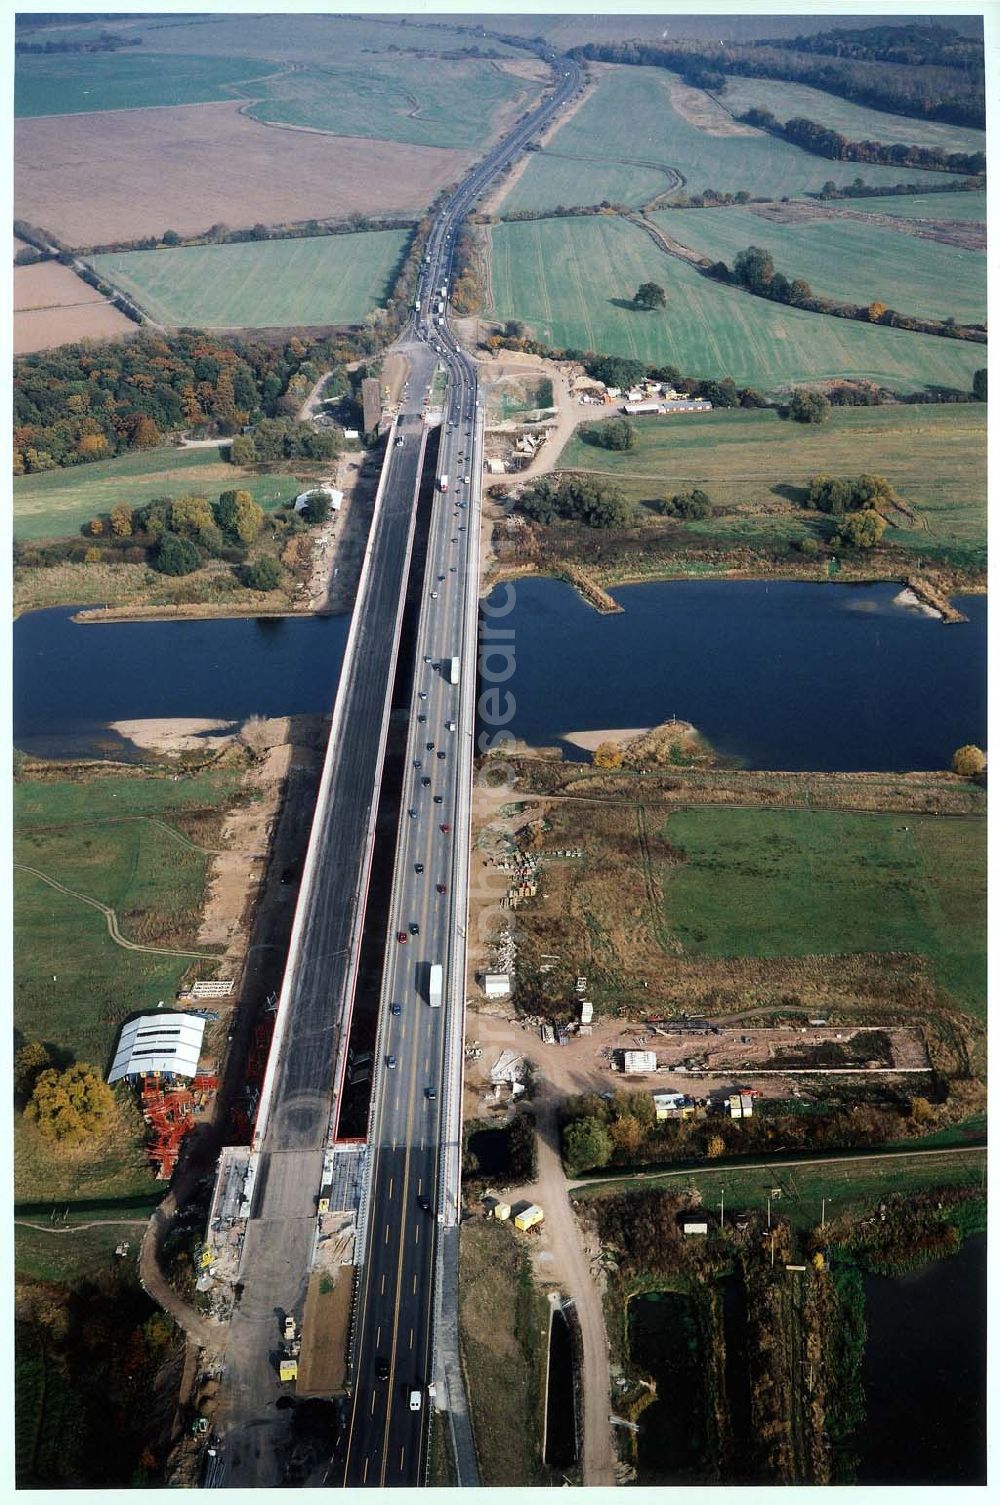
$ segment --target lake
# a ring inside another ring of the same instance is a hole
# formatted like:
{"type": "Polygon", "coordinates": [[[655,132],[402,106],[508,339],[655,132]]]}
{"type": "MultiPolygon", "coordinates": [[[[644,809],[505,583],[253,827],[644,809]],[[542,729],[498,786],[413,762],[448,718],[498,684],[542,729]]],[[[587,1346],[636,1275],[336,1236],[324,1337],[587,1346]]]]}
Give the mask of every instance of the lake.
{"type": "Polygon", "coordinates": [[[350,621],[349,614],[327,617],[279,617],[75,624],[71,619],[74,608],[58,608],[25,614],[14,623],[13,733],[16,747],[41,756],[124,755],[131,746],[105,729],[111,721],[152,718],[191,717],[241,721],[253,714],[272,716],[328,712],[332,707],[350,621]]]}
{"type": "MultiPolygon", "coordinates": [[[[556,745],[567,732],[649,726],[676,716],[692,722],[718,752],[757,769],[837,771],[933,769],[948,767],[956,746],[986,741],[986,597],[974,596],[955,600],[970,622],[951,626],[894,603],[899,586],[755,581],[684,581],[627,586],[612,593],[625,609],[621,615],[601,616],[564,582],[529,577],[496,587],[485,611],[515,596],[514,608],[491,622],[513,632],[515,672],[498,687],[511,693],[516,707],[506,729],[533,745],[556,745]]],[[[487,675],[505,673],[505,663],[497,656],[484,662],[487,675]]],[[[589,757],[565,743],[568,757],[589,757]]]]}

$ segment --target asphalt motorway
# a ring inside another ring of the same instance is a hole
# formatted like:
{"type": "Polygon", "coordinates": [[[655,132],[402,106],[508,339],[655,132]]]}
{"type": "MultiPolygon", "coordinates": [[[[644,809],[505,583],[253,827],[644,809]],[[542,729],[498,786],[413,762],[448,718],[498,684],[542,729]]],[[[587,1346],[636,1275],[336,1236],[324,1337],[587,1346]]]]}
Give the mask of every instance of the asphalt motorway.
{"type": "Polygon", "coordinates": [[[410,379],[412,398],[396,424],[404,443],[387,454],[383,495],[372,537],[369,577],[358,607],[356,648],[346,661],[339,693],[340,723],[333,730],[331,778],[320,829],[313,831],[316,877],[306,894],[298,965],[289,990],[286,1017],[241,1266],[244,1294],[233,1315],[227,1345],[224,1444],[216,1483],[231,1486],[281,1485],[285,1477],[288,1412],[274,1410],[279,1391],[275,1360],[279,1342],[279,1311],[301,1314],[313,1255],[323,1152],[332,1113],[336,1061],[342,1033],[341,1000],[350,996],[355,962],[354,940],[359,924],[359,877],[377,803],[381,762],[375,755],[394,674],[398,615],[404,594],[425,436],[421,405],[436,363],[431,351],[414,350],[410,379]]]}
{"type": "Polygon", "coordinates": [[[418,292],[419,305],[404,352],[416,341],[428,342],[449,370],[449,385],[438,471],[449,487],[436,493],[429,535],[385,967],[370,1131],[369,1206],[359,1282],[352,1403],[343,1457],[330,1472],[349,1486],[411,1486],[425,1481],[429,1387],[434,1377],[433,1316],[437,1231],[447,1212],[440,1173],[444,1110],[451,1094],[461,1095],[461,1055],[457,1081],[448,1076],[444,1045],[454,1011],[464,1011],[466,885],[455,881],[458,842],[468,840],[476,681],[468,657],[475,654],[482,427],[475,367],[433,312],[448,287],[454,229],[487,184],[579,86],[579,72],[568,64],[556,93],[513,133],[459,188],[433,229],[418,292]],[[428,1002],[428,972],[441,963],[446,983],[442,1008],[428,1002]],[[460,660],[460,683],[452,683],[451,659],[460,660]]]}

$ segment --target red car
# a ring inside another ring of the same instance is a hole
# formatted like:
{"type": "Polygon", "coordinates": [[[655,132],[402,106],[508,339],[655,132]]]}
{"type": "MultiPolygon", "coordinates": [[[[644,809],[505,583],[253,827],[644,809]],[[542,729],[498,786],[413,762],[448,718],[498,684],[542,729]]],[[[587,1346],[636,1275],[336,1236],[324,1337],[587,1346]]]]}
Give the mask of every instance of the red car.
{"type": "Polygon", "coordinates": [[[443,833],[448,834],[450,831],[450,825],[447,823],[443,823],[440,828],[443,833]]]}
{"type": "Polygon", "coordinates": [[[407,943],[408,937],[405,931],[401,931],[397,933],[397,939],[399,943],[407,943]]]}

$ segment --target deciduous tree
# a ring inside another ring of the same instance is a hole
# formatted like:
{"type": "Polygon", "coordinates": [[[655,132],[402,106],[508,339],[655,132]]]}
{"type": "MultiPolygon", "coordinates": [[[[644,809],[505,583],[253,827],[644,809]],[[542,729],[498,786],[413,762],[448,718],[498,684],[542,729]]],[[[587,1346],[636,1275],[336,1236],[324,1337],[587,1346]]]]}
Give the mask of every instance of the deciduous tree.
{"type": "Polygon", "coordinates": [[[666,293],[662,285],[649,281],[639,285],[633,299],[634,306],[638,309],[647,310],[662,308],[666,305],[666,293]]]}
{"type": "Polygon", "coordinates": [[[984,772],[987,766],[987,759],[985,754],[977,745],[967,744],[956,750],[952,760],[952,771],[964,777],[974,777],[984,772]]]}
{"type": "Polygon", "coordinates": [[[110,1117],[114,1103],[113,1095],[95,1067],[79,1062],[61,1073],[53,1068],[45,1070],[38,1076],[29,1102],[25,1110],[25,1117],[35,1124],[44,1137],[66,1144],[77,1144],[101,1132],[110,1117]]]}

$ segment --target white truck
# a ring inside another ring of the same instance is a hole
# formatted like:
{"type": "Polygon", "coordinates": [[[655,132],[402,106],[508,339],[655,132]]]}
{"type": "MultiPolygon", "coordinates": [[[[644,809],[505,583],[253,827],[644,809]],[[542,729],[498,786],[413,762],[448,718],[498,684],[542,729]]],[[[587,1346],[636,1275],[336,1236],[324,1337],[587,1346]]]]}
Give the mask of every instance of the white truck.
{"type": "Polygon", "coordinates": [[[442,1006],[443,968],[441,964],[430,964],[428,987],[428,1000],[431,1007],[438,1007],[442,1006]]]}
{"type": "Polygon", "coordinates": [[[449,682],[453,685],[459,684],[460,670],[460,658],[456,656],[450,657],[449,670],[449,682]]]}
{"type": "Polygon", "coordinates": [[[447,492],[449,488],[449,478],[447,473],[443,473],[439,478],[438,485],[441,492],[447,492]]]}

